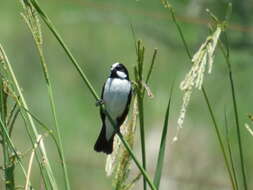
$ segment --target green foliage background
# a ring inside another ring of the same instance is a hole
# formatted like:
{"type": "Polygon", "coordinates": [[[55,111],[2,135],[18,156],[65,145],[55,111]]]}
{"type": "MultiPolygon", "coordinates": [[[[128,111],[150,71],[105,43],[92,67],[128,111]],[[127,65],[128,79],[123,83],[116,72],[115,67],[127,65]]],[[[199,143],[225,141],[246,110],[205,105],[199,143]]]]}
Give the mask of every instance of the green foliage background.
{"type": "MultiPolygon", "coordinates": [[[[136,32],[136,37],[142,40],[147,50],[145,60],[150,61],[154,47],[158,49],[157,62],[150,83],[150,87],[154,95],[154,99],[146,99],[145,104],[148,164],[150,171],[154,169],[164,114],[171,84],[175,79],[175,91],[171,114],[168,143],[170,143],[175,132],[182,96],[178,86],[189,68],[187,56],[175,27],[171,21],[168,11],[164,9],[160,1],[143,0],[135,1],[111,0],[104,1],[98,0],[57,0],[51,1],[45,0],[40,2],[54,22],[60,32],[99,93],[112,63],[119,61],[125,64],[129,69],[131,78],[133,78],[133,67],[136,62],[136,58],[133,38],[130,26],[132,24],[136,32]]],[[[52,79],[59,121],[63,138],[63,144],[70,176],[71,186],[75,189],[111,189],[111,181],[106,177],[104,172],[105,156],[93,151],[93,145],[99,132],[101,123],[95,103],[67,58],[46,27],[43,27],[44,45],[46,59],[52,79]]],[[[219,147],[203,98],[197,91],[193,96],[179,142],[168,146],[164,172],[164,180],[161,185],[162,190],[174,184],[174,189],[217,189],[214,187],[227,187],[228,179],[219,147]]],[[[32,111],[48,124],[53,124],[49,107],[47,94],[39,62],[39,58],[32,38],[20,15],[22,9],[18,1],[1,1],[0,6],[0,41],[4,47],[13,66],[32,111]]],[[[248,121],[247,114],[253,112],[252,102],[253,92],[251,82],[253,69],[252,65],[252,22],[253,16],[251,12],[253,5],[249,0],[245,0],[238,4],[235,0],[231,26],[228,32],[231,45],[231,59],[233,68],[240,115],[241,126],[248,121]]],[[[224,17],[224,11],[227,1],[195,0],[188,0],[178,1],[174,0],[170,2],[176,10],[187,41],[190,46],[192,53],[196,51],[208,34],[208,16],[205,11],[207,7],[220,17],[224,17]]],[[[228,113],[228,124],[233,128],[232,109],[231,97],[226,68],[223,57],[219,51],[215,59],[213,73],[205,78],[205,82],[219,125],[224,125],[224,107],[228,113]]],[[[253,137],[244,129],[243,134],[243,142],[245,147],[245,156],[248,179],[253,177],[252,163],[253,155],[250,148],[253,142],[253,137]]],[[[13,138],[20,152],[24,152],[30,148],[21,120],[15,128],[13,138]]],[[[59,171],[57,175],[61,176],[60,164],[55,150],[52,145],[49,157],[55,159],[54,169],[59,171]]],[[[37,180],[39,188],[40,179],[33,170],[33,180],[37,180]]],[[[137,139],[136,152],[141,150],[137,139]]],[[[253,188],[253,183],[249,180],[249,189],[253,188]]],[[[236,147],[233,153],[238,154],[236,147]]],[[[25,157],[29,160],[29,153],[25,157]]],[[[3,185],[0,177],[1,189],[3,185]]],[[[234,128],[230,132],[234,134],[234,128]]],[[[52,142],[48,141],[49,147],[52,142]]]]}

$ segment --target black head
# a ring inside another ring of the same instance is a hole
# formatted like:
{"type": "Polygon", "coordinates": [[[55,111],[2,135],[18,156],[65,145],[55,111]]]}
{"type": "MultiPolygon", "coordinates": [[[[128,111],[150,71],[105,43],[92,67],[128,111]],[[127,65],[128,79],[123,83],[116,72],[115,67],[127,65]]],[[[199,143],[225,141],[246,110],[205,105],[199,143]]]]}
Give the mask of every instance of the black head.
{"type": "Polygon", "coordinates": [[[120,63],[116,63],[111,66],[111,71],[110,78],[114,78],[125,79],[129,80],[129,76],[128,71],[124,65],[120,63]]]}

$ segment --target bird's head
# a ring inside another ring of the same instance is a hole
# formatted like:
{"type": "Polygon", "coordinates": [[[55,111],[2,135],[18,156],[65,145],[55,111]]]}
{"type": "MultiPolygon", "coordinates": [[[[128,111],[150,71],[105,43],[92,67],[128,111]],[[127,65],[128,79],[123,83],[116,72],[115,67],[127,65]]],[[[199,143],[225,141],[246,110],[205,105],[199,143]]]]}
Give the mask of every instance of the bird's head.
{"type": "Polygon", "coordinates": [[[128,71],[124,65],[120,63],[116,62],[118,63],[114,63],[111,67],[111,72],[110,77],[113,78],[128,79],[129,79],[128,71]]]}

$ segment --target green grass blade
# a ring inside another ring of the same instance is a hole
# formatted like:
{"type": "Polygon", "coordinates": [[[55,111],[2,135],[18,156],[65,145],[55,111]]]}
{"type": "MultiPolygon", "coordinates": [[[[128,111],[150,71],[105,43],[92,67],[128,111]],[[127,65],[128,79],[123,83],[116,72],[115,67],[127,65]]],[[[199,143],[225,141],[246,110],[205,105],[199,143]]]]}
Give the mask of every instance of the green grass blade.
{"type": "MultiPolygon", "coordinates": [[[[23,174],[26,179],[27,177],[27,176],[26,172],[22,163],[22,161],[20,157],[17,152],[13,142],[12,141],[9,135],[8,130],[7,130],[5,125],[4,124],[4,123],[0,117],[0,126],[1,130],[6,137],[6,142],[4,143],[8,144],[8,145],[13,152],[17,160],[17,162],[21,168],[23,174]]],[[[31,184],[30,182],[29,180],[29,184],[31,184]]]]}
{"type": "Polygon", "coordinates": [[[169,8],[171,15],[171,17],[176,26],[177,29],[180,35],[181,41],[182,39],[183,44],[188,56],[191,59],[192,58],[189,46],[188,46],[186,41],[182,30],[178,22],[177,21],[175,14],[175,13],[172,6],[167,3],[169,2],[165,2],[166,7],[169,8]]]}
{"type": "Polygon", "coordinates": [[[155,58],[156,60],[158,50],[156,49],[155,49],[153,54],[151,64],[149,68],[145,83],[147,84],[149,81],[151,74],[152,73],[155,61],[155,58]]]}
{"type": "MultiPolygon", "coordinates": [[[[12,81],[15,88],[19,96],[21,101],[17,100],[26,110],[29,110],[28,106],[24,97],[20,86],[16,78],[16,76],[8,59],[8,58],[5,53],[3,48],[0,43],[0,55],[2,55],[7,69],[10,76],[10,80],[12,81]]],[[[42,163],[41,163],[39,158],[43,159],[42,158],[44,157],[47,161],[48,159],[46,154],[43,154],[43,150],[41,150],[41,147],[39,147],[40,155],[36,154],[35,153],[37,161],[40,167],[45,168],[46,174],[47,175],[50,182],[51,187],[55,190],[59,189],[58,188],[55,178],[53,175],[50,163],[48,162],[42,166],[42,163]]],[[[22,114],[21,112],[23,119],[24,117],[24,121],[29,122],[29,126],[31,127],[31,131],[26,123],[26,125],[25,125],[32,145],[33,147],[36,142],[38,138],[39,134],[36,127],[32,117],[28,114],[24,112],[22,114]]]]}
{"type": "MultiPolygon", "coordinates": [[[[145,170],[146,170],[146,147],[145,138],[144,119],[144,107],[143,103],[144,97],[143,79],[143,75],[144,57],[145,49],[142,45],[140,40],[138,40],[137,45],[137,65],[135,68],[135,78],[137,85],[136,91],[137,93],[137,101],[139,116],[140,133],[141,145],[142,165],[145,170]]],[[[145,178],[143,178],[143,189],[146,190],[147,188],[147,186],[145,178]]]]}
{"type": "Polygon", "coordinates": [[[8,146],[6,133],[5,133],[4,129],[7,130],[6,128],[7,108],[7,99],[8,95],[5,93],[4,88],[4,82],[3,78],[0,78],[0,108],[1,128],[2,128],[0,131],[2,150],[3,153],[4,173],[5,186],[6,190],[14,190],[15,188],[14,172],[14,163],[11,161],[10,156],[9,146],[8,146]]]}
{"type": "Polygon", "coordinates": [[[227,157],[226,152],[225,146],[222,140],[222,136],[221,134],[217,123],[213,112],[212,109],[211,105],[207,96],[207,94],[204,88],[203,87],[202,92],[206,101],[207,105],[210,115],[212,121],[214,125],[215,130],[218,140],[222,153],[228,173],[230,180],[231,183],[234,190],[236,189],[236,188],[233,178],[232,171],[231,171],[229,162],[227,157]]]}
{"type": "Polygon", "coordinates": [[[133,24],[131,22],[130,26],[131,30],[134,43],[134,46],[135,50],[137,56],[138,54],[137,42],[136,37],[136,32],[135,32],[133,24]]]}
{"type": "Polygon", "coordinates": [[[229,131],[227,119],[226,112],[225,114],[225,124],[226,134],[227,148],[229,156],[229,159],[230,163],[233,176],[235,187],[236,190],[238,190],[238,182],[236,173],[233,159],[232,150],[231,144],[229,136],[229,131]]]}
{"type": "Polygon", "coordinates": [[[239,121],[238,111],[236,98],[234,84],[233,80],[232,71],[231,71],[229,75],[231,87],[232,98],[234,110],[234,112],[236,123],[237,136],[238,142],[239,151],[240,159],[241,169],[243,177],[243,181],[244,189],[246,190],[248,189],[247,184],[246,173],[245,168],[244,157],[242,141],[241,137],[241,133],[239,121]]]}
{"type": "Polygon", "coordinates": [[[31,2],[34,7],[50,30],[58,41],[71,61],[71,62],[74,66],[83,80],[83,81],[86,85],[93,96],[98,102],[99,98],[99,97],[87,77],[84,73],[80,66],[72,54],[67,46],[51,21],[46,14],[41,8],[36,0],[31,0],[31,2]]]}
{"type": "Polygon", "coordinates": [[[167,132],[168,128],[168,124],[170,109],[172,95],[172,91],[174,90],[171,89],[169,100],[166,111],[164,122],[162,134],[160,145],[158,157],[157,162],[156,168],[155,172],[154,183],[157,189],[159,189],[160,182],[161,180],[162,172],[164,161],[165,154],[166,142],[167,132]]]}
{"type": "MultiPolygon", "coordinates": [[[[145,141],[145,137],[144,120],[144,112],[143,99],[143,95],[141,98],[141,96],[137,94],[138,106],[139,116],[140,130],[141,144],[142,160],[142,165],[145,170],[146,170],[146,152],[145,141]]],[[[145,178],[143,178],[143,182],[144,190],[146,190],[147,186],[146,188],[146,182],[145,178]]]]}
{"type": "MultiPolygon", "coordinates": [[[[224,43],[225,41],[224,45],[220,39],[219,44],[219,46],[225,59],[229,75],[229,79],[231,90],[232,99],[234,114],[236,126],[238,144],[240,160],[241,170],[242,173],[244,190],[247,190],[248,188],[246,174],[245,168],[243,148],[241,136],[241,132],[239,118],[237,103],[235,91],[233,75],[232,68],[232,66],[230,62],[230,54],[229,41],[226,32],[224,32],[224,43]],[[225,48],[224,46],[225,43],[225,48]]],[[[228,24],[229,19],[230,21],[232,10],[232,4],[230,3],[228,3],[228,7],[227,7],[225,19],[226,19],[226,24],[228,24]]]]}
{"type": "Polygon", "coordinates": [[[11,110],[7,120],[7,123],[6,124],[9,129],[9,135],[11,136],[14,126],[16,120],[20,112],[20,110],[18,109],[16,109],[18,105],[19,104],[15,103],[11,110]]]}
{"type": "Polygon", "coordinates": [[[224,47],[221,41],[220,42],[219,44],[223,55],[225,59],[227,67],[229,74],[229,79],[231,90],[232,99],[234,114],[236,126],[238,144],[240,160],[241,170],[242,173],[244,190],[247,190],[248,188],[246,175],[244,159],[244,154],[242,142],[240,125],[239,118],[238,109],[235,91],[234,81],[233,77],[232,66],[230,62],[230,53],[229,49],[228,40],[226,33],[224,33],[225,41],[225,48],[224,47]],[[226,51],[225,49],[226,48],[226,51]]]}

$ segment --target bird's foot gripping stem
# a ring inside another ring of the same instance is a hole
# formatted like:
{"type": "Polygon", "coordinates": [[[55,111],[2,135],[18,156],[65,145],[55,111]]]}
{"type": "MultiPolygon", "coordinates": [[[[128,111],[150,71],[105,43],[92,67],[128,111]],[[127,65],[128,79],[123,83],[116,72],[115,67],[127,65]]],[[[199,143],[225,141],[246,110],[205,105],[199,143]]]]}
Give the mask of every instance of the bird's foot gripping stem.
{"type": "Polygon", "coordinates": [[[100,106],[104,104],[104,100],[102,99],[101,99],[97,101],[95,105],[96,105],[96,107],[100,106]]]}

